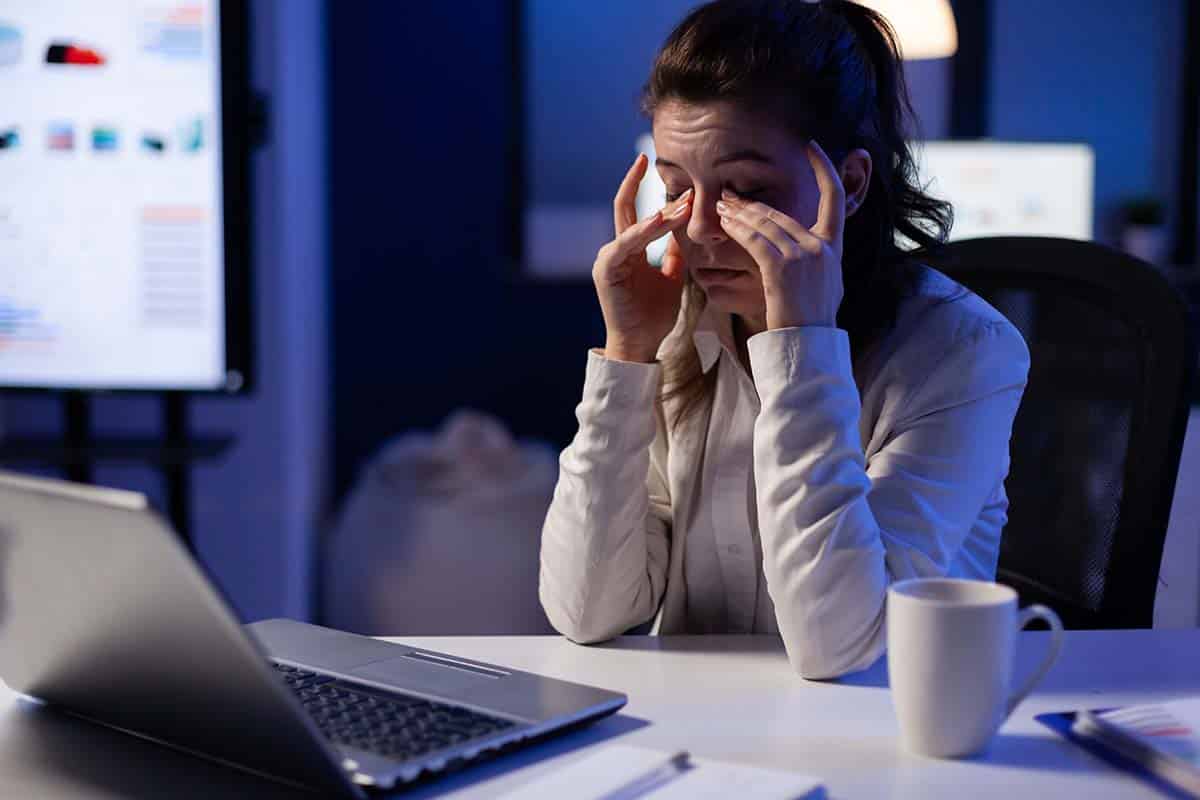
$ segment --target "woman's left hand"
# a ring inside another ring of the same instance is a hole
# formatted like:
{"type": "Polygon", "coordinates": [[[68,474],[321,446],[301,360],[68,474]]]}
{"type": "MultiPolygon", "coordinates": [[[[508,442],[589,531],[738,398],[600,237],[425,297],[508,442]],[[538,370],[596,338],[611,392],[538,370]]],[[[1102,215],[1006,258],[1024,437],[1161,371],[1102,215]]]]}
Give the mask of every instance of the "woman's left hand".
{"type": "Polygon", "coordinates": [[[785,214],[762,203],[743,200],[726,190],[717,206],[723,229],[753,257],[760,270],[766,302],[766,323],[768,329],[804,326],[835,327],[837,313],[844,295],[842,271],[843,234],[845,221],[845,190],[832,162],[816,142],[812,140],[806,148],[820,191],[817,221],[811,230],[785,214]]]}

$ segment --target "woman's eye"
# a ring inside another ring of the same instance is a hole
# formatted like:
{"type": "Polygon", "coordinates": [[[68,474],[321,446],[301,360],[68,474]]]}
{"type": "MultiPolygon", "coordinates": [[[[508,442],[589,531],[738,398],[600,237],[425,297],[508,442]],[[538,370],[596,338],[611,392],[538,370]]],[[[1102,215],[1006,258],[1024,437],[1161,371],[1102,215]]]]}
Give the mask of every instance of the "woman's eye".
{"type": "MultiPolygon", "coordinates": [[[[748,199],[755,199],[765,194],[767,190],[762,187],[746,189],[738,189],[734,187],[726,187],[732,192],[740,197],[748,199]]],[[[675,192],[667,191],[664,198],[668,202],[674,202],[682,195],[683,191],[675,192]]]]}
{"type": "MultiPolygon", "coordinates": [[[[752,200],[760,197],[768,191],[765,187],[757,187],[744,189],[740,189],[730,186],[727,189],[739,197],[752,200]]],[[[665,198],[666,202],[673,202],[679,198],[685,190],[674,192],[668,190],[665,194],[665,198]]]]}

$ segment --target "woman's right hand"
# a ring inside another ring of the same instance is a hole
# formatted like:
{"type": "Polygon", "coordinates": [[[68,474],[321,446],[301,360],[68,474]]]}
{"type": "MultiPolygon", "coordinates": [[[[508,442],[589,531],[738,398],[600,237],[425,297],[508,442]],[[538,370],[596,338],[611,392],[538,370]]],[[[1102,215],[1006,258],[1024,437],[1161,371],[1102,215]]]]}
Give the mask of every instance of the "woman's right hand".
{"type": "Polygon", "coordinates": [[[614,218],[616,238],[599,250],[592,272],[606,327],[605,357],[617,360],[651,362],[655,360],[659,346],[674,327],[682,296],[684,265],[676,242],[672,238],[661,270],[650,266],[644,249],[656,239],[685,225],[690,215],[692,193],[690,189],[663,209],[641,221],[637,221],[635,200],[640,182],[646,172],[649,159],[641,153],[626,175],[614,200],[614,218]]]}

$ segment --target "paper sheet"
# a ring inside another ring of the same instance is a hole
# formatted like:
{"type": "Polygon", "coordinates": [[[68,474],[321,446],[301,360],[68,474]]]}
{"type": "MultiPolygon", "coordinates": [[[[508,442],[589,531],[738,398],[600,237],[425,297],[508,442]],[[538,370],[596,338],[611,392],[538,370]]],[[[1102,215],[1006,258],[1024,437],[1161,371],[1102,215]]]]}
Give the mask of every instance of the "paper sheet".
{"type": "MultiPolygon", "coordinates": [[[[782,800],[824,800],[825,792],[819,781],[811,777],[786,771],[694,758],[692,768],[646,795],[653,800],[782,800]]],[[[626,745],[610,745],[502,796],[502,800],[558,800],[568,797],[584,800],[593,799],[615,790],[667,761],[673,753],[626,745]]]]}

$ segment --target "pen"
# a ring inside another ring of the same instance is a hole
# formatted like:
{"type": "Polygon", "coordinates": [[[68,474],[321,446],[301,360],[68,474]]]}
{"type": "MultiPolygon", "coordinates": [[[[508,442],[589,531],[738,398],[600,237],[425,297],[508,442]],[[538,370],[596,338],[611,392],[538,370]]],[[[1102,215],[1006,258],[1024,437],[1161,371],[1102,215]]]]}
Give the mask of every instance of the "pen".
{"type": "Polygon", "coordinates": [[[1200,797],[1200,773],[1190,761],[1168,751],[1163,751],[1151,745],[1135,734],[1128,733],[1107,720],[1096,712],[1084,710],[1078,713],[1071,730],[1076,735],[1099,743],[1161,779],[1196,797],[1200,797]]]}
{"type": "Polygon", "coordinates": [[[693,768],[688,751],[681,751],[669,757],[663,764],[642,773],[623,785],[596,798],[596,800],[635,800],[644,796],[666,784],[693,768]]]}

